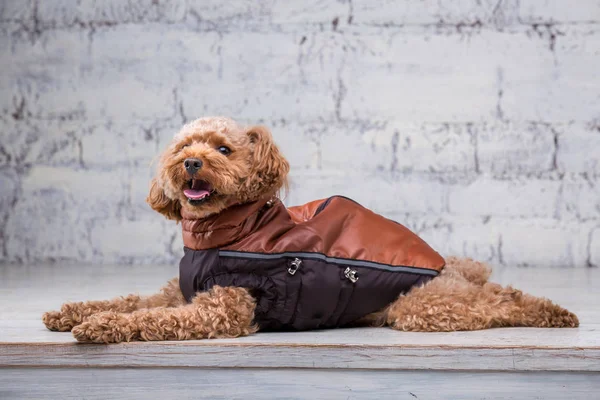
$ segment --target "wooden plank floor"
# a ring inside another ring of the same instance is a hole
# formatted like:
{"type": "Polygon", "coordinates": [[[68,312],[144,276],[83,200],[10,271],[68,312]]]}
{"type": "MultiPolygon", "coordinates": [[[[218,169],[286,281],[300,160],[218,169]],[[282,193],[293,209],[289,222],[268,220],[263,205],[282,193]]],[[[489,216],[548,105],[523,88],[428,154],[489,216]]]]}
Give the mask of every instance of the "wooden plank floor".
{"type": "Polygon", "coordinates": [[[491,400],[500,399],[523,400],[596,400],[600,387],[598,375],[577,373],[559,373],[531,372],[526,374],[510,373],[417,371],[371,370],[323,370],[233,369],[225,371],[217,369],[99,369],[94,370],[77,368],[71,369],[0,370],[0,399],[109,399],[113,400],[184,399],[324,399],[360,399],[429,400],[433,399],[470,400],[474,399],[491,400]]]}
{"type": "Polygon", "coordinates": [[[41,265],[0,266],[0,399],[80,399],[146,399],[151,392],[154,398],[212,398],[300,398],[429,399],[433,398],[466,399],[590,399],[600,391],[600,269],[543,270],[539,269],[501,269],[494,272],[493,281],[510,284],[534,294],[548,297],[578,314],[582,323],[579,329],[546,329],[516,328],[454,333],[407,333],[384,329],[352,329],[288,333],[261,333],[241,339],[176,342],[140,342],[111,345],[78,344],[69,333],[48,332],[39,319],[44,311],[59,308],[62,302],[108,298],[133,292],[151,294],[178,272],[176,266],[47,266],[41,265]]]}
{"type": "Polygon", "coordinates": [[[154,292],[168,279],[178,272],[174,266],[44,266],[40,265],[0,266],[0,366],[72,367],[85,366],[203,367],[337,368],[523,371],[600,371],[600,271],[596,269],[503,269],[495,271],[493,280],[520,288],[533,294],[546,296],[577,313],[582,321],[579,329],[506,328],[474,332],[434,333],[404,333],[384,328],[376,329],[365,328],[291,333],[261,333],[241,339],[146,343],[141,342],[115,345],[82,345],[75,342],[70,333],[47,332],[39,317],[45,310],[58,309],[63,302],[90,299],[102,299],[133,292],[145,294],[154,292]]]}

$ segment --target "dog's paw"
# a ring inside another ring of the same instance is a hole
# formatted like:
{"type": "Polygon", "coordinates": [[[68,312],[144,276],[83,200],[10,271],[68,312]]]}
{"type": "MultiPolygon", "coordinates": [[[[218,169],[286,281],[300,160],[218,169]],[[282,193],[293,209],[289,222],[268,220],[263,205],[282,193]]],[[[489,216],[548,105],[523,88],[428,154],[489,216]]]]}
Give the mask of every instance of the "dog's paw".
{"type": "Polygon", "coordinates": [[[74,320],[69,316],[61,312],[57,311],[51,311],[43,314],[42,319],[43,323],[49,330],[54,331],[66,332],[71,331],[73,327],[77,325],[79,322],[74,320]]]}
{"type": "Polygon", "coordinates": [[[549,324],[550,327],[565,328],[574,328],[579,326],[579,322],[578,318],[575,314],[568,311],[568,310],[563,309],[551,318],[549,324]]]}
{"type": "Polygon", "coordinates": [[[66,303],[62,305],[60,311],[52,311],[44,313],[42,317],[42,321],[49,330],[64,332],[71,331],[76,326],[85,321],[91,310],[85,308],[84,303],[79,302],[77,303],[66,303]]]}
{"type": "Polygon", "coordinates": [[[119,343],[124,341],[128,342],[137,339],[139,335],[139,331],[135,324],[127,314],[121,314],[110,311],[93,315],[88,320],[73,328],[72,331],[73,335],[77,341],[87,343],[119,343]]]}

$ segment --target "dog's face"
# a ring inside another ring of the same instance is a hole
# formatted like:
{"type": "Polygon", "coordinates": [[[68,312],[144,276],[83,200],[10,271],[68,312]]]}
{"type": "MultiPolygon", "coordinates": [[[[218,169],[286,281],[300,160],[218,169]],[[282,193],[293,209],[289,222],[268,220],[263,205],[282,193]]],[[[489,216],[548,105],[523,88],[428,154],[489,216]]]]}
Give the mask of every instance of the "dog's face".
{"type": "Polygon", "coordinates": [[[147,201],[153,209],[161,213],[170,219],[180,220],[182,208],[193,218],[203,218],[220,212],[231,205],[254,201],[266,196],[274,195],[285,185],[289,166],[275,145],[268,129],[259,126],[247,128],[241,127],[231,119],[219,117],[199,119],[185,125],[162,155],[158,167],[157,175],[152,181],[149,195],[147,201]]]}

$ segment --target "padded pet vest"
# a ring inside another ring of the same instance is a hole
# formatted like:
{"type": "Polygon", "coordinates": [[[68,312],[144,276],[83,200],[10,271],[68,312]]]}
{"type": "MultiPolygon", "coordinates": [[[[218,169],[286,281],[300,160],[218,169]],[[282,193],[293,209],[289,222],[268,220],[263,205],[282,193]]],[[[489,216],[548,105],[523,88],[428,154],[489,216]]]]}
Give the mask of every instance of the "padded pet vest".
{"type": "Polygon", "coordinates": [[[343,326],[373,312],[380,310],[414,286],[422,284],[439,274],[445,264],[444,259],[421,239],[402,225],[378,215],[347,198],[338,196],[287,209],[277,198],[231,207],[219,214],[200,220],[183,217],[184,256],[180,263],[180,289],[189,302],[197,292],[208,290],[215,285],[243,287],[249,289],[257,301],[255,320],[262,330],[302,330],[343,326]]]}

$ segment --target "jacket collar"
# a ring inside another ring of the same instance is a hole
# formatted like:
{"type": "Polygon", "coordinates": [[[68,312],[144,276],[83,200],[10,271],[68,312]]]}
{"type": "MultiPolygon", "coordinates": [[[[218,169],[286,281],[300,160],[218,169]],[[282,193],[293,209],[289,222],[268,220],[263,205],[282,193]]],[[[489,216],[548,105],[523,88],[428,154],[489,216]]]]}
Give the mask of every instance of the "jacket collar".
{"type": "Polygon", "coordinates": [[[223,247],[240,240],[260,228],[261,224],[260,217],[266,209],[277,208],[285,208],[281,200],[274,196],[269,196],[254,202],[236,205],[230,207],[217,214],[201,219],[196,219],[192,218],[182,209],[182,226],[184,246],[194,250],[203,250],[223,247]]]}

